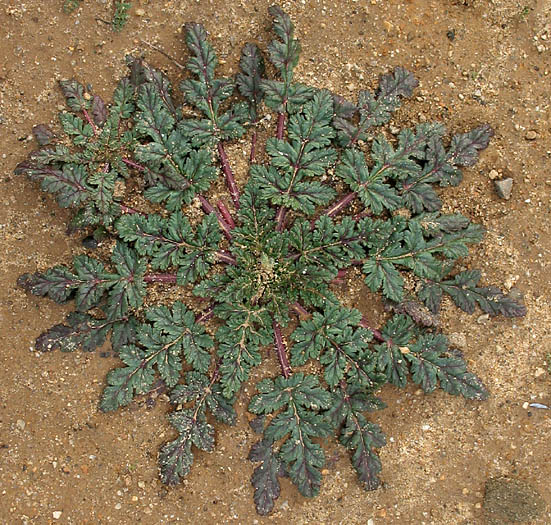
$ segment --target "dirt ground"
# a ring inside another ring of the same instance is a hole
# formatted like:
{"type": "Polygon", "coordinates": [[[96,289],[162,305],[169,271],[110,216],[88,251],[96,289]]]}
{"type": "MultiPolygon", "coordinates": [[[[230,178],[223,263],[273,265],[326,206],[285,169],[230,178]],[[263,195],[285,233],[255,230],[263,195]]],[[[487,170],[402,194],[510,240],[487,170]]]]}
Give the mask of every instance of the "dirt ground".
{"type": "MultiPolygon", "coordinates": [[[[529,315],[520,321],[469,316],[447,305],[442,316],[444,331],[452,334],[492,394],[488,402],[469,402],[440,392],[424,397],[412,385],[403,391],[387,386],[381,393],[389,408],[373,416],[387,433],[389,444],[381,450],[383,488],[365,493],[358,485],[344,449],[328,443],[325,450],[331,459],[319,499],[304,500],[286,479],[273,515],[263,519],[255,515],[249,479],[254,466],[245,459],[254,438],[244,408],[253,390],[250,384],[239,397],[237,427],[219,429],[216,452],[196,454],[196,464],[183,486],[165,488],[158,479],[156,455],[160,445],[174,435],[165,417],[169,406],[161,401],[150,411],[141,401],[107,416],[98,412],[97,405],[107,372],[117,361],[94,354],[38,354],[32,350],[35,336],[63,319],[69,308],[26,295],[14,285],[19,274],[64,261],[80,246],[80,237],[65,235],[66,213],[27,179],[13,175],[14,166],[35,146],[28,136],[34,123],[56,123],[57,108],[63,101],[55,83],[62,77],[92,83],[95,92],[107,98],[124,70],[124,54],[143,51],[150,62],[165,69],[174,80],[182,74],[172,62],[139,41],[148,41],[185,63],[185,52],[180,30],[186,20],[204,23],[222,60],[224,74],[235,72],[241,46],[248,40],[266,46],[271,22],[265,0],[134,1],[130,20],[123,32],[115,35],[102,20],[110,17],[108,0],[87,0],[70,16],[61,11],[62,0],[4,0],[0,6],[0,169],[2,249],[0,255],[0,523],[5,524],[160,524],[179,523],[474,524],[485,524],[483,501],[486,480],[503,475],[528,482],[551,504],[551,410],[531,408],[529,402],[551,406],[551,310],[550,306],[551,156],[551,2],[547,0],[304,0],[282,4],[294,20],[303,48],[298,79],[351,97],[361,88],[373,88],[379,75],[397,64],[412,70],[421,85],[392,121],[397,126],[420,120],[443,120],[452,132],[461,132],[488,121],[497,134],[458,190],[441,192],[447,208],[464,213],[487,228],[486,242],[474,250],[468,264],[482,268],[485,282],[518,288],[523,294],[529,315]],[[492,178],[514,179],[511,200],[497,198],[492,178]]],[[[359,292],[352,288],[350,301],[368,309],[359,292]]],[[[549,506],[541,516],[532,524],[551,524],[549,506]]]]}

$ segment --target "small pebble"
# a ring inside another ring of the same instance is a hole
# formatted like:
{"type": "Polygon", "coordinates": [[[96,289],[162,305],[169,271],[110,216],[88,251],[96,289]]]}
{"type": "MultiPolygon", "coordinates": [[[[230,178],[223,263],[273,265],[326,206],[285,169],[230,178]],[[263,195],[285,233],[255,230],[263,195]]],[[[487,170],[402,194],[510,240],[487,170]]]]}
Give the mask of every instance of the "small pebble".
{"type": "Polygon", "coordinates": [[[141,8],[137,8],[135,12],[136,16],[141,17],[143,17],[145,14],[145,10],[141,8]]]}
{"type": "Polygon", "coordinates": [[[535,372],[534,374],[536,378],[541,376],[545,374],[546,372],[543,368],[539,367],[537,367],[535,372]]]}
{"type": "Polygon", "coordinates": [[[447,31],[446,35],[448,39],[452,42],[454,41],[455,37],[455,31],[456,30],[452,29],[448,31],[447,31]]]}
{"type": "Polygon", "coordinates": [[[465,349],[467,346],[467,339],[465,333],[453,332],[448,335],[448,339],[451,345],[456,347],[460,349],[465,349]]]}
{"type": "Polygon", "coordinates": [[[24,430],[26,425],[25,421],[20,419],[18,419],[16,423],[17,428],[20,430],[24,430]]]}
{"type": "Polygon", "coordinates": [[[494,180],[498,178],[499,176],[499,174],[497,170],[493,169],[489,171],[489,178],[492,180],[494,180]]]}
{"type": "Polygon", "coordinates": [[[143,481],[138,481],[138,486],[140,489],[144,489],[145,487],[145,482],[143,481]]]}
{"type": "Polygon", "coordinates": [[[120,510],[122,507],[121,503],[117,503],[115,506],[116,511],[117,510],[120,510]]]}
{"type": "Polygon", "coordinates": [[[529,130],[526,134],[525,136],[526,140],[535,140],[537,137],[537,132],[533,130],[529,130]]]}
{"type": "Polygon", "coordinates": [[[57,520],[60,519],[61,515],[62,515],[62,511],[54,511],[52,514],[53,518],[57,520]]]}
{"type": "Polygon", "coordinates": [[[479,324],[483,324],[486,323],[489,319],[490,317],[488,313],[480,315],[477,319],[477,323],[479,324]]]}
{"type": "Polygon", "coordinates": [[[522,408],[526,410],[527,408],[528,410],[529,404],[528,402],[524,402],[522,406],[522,408]]]}
{"type": "Polygon", "coordinates": [[[511,197],[513,182],[513,178],[508,178],[501,180],[494,180],[494,187],[497,195],[502,199],[507,200],[511,197]]]}

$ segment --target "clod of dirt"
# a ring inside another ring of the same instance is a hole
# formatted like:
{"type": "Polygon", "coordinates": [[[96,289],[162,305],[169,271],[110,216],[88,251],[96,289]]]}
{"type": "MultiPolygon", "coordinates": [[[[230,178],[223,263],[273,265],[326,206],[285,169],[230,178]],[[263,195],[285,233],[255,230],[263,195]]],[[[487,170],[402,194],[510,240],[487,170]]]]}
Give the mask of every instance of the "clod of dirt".
{"type": "Polygon", "coordinates": [[[494,181],[495,190],[498,196],[503,199],[507,201],[510,197],[512,192],[513,178],[506,178],[506,179],[494,181]]]}
{"type": "Polygon", "coordinates": [[[507,477],[489,479],[486,483],[484,500],[483,505],[487,520],[488,525],[505,525],[511,523],[520,523],[537,518],[542,514],[546,506],[545,502],[536,489],[529,484],[521,480],[507,477]]]}

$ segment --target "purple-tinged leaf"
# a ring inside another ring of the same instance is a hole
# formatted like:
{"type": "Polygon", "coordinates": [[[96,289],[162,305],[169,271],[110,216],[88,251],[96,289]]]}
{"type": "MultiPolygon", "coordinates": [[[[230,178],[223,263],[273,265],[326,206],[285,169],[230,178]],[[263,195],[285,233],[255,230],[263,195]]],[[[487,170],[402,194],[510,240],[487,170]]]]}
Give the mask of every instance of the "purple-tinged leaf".
{"type": "Polygon", "coordinates": [[[179,433],[179,437],[175,440],[164,445],[161,450],[159,456],[159,460],[162,482],[169,485],[173,485],[179,483],[189,472],[193,461],[192,444],[201,449],[207,451],[212,451],[214,447],[214,428],[206,422],[203,409],[197,417],[193,409],[184,409],[169,415],[169,420],[179,433]]]}
{"type": "Polygon", "coordinates": [[[453,161],[456,165],[468,167],[474,165],[477,161],[479,156],[479,152],[487,147],[491,138],[495,133],[487,123],[466,133],[455,135],[452,139],[450,146],[450,151],[453,161]]]}
{"type": "Polygon", "coordinates": [[[96,319],[87,314],[73,312],[66,318],[66,324],[58,324],[48,330],[42,334],[36,339],[35,345],[35,349],[42,352],[56,350],[58,349],[64,352],[71,352],[79,348],[84,351],[92,351],[104,344],[107,335],[112,326],[111,322],[100,319],[96,319]]]}
{"type": "Polygon", "coordinates": [[[254,471],[251,478],[251,483],[255,489],[254,496],[254,501],[258,515],[267,515],[272,511],[276,500],[280,495],[280,484],[278,478],[284,475],[283,467],[276,451],[274,451],[272,442],[268,440],[264,439],[254,444],[251,449],[248,458],[250,461],[262,463],[254,471]]]}
{"type": "Polygon", "coordinates": [[[438,381],[443,390],[453,395],[463,395],[466,399],[482,400],[487,399],[489,394],[481,380],[472,373],[467,371],[467,367],[461,352],[455,349],[449,349],[446,337],[441,334],[424,334],[416,342],[408,347],[408,352],[403,356],[409,363],[413,381],[421,386],[424,391],[428,393],[434,391],[438,385],[438,381]]]}
{"type": "Polygon", "coordinates": [[[355,104],[345,99],[344,97],[334,94],[333,97],[333,102],[334,114],[335,118],[340,118],[348,120],[352,119],[357,112],[358,108],[355,104]]]}
{"type": "Polygon", "coordinates": [[[40,146],[44,146],[50,144],[56,137],[55,135],[47,125],[41,124],[33,127],[32,130],[35,139],[40,146]]]}
{"type": "Polygon", "coordinates": [[[293,69],[297,65],[300,52],[300,45],[298,40],[294,39],[294,27],[290,18],[279,6],[273,5],[268,10],[270,14],[274,19],[273,30],[281,41],[272,41],[268,47],[271,61],[278,70],[286,82],[291,82],[293,69]]]}
{"type": "Polygon", "coordinates": [[[411,317],[416,324],[427,327],[437,327],[440,323],[438,317],[429,310],[429,308],[415,300],[405,300],[400,303],[387,302],[389,303],[385,306],[390,310],[398,314],[405,314],[411,317]]]}
{"type": "Polygon", "coordinates": [[[379,81],[378,98],[382,97],[385,98],[396,97],[400,96],[405,97],[410,97],[419,83],[411,73],[402,67],[397,66],[391,74],[382,75],[379,81]]]}
{"type": "Polygon", "coordinates": [[[258,121],[258,107],[263,97],[263,92],[261,88],[260,82],[265,72],[265,64],[260,49],[255,44],[247,43],[243,48],[240,61],[240,68],[242,72],[237,75],[236,79],[236,83],[241,95],[248,99],[249,105],[249,114],[252,122],[258,121]]]}
{"type": "Polygon", "coordinates": [[[107,108],[104,102],[100,96],[94,95],[92,102],[91,111],[92,117],[96,125],[101,126],[106,122],[108,114],[107,108]]]}
{"type": "Polygon", "coordinates": [[[47,296],[58,303],[63,303],[70,299],[73,291],[77,289],[80,282],[77,276],[70,272],[68,268],[60,265],[52,268],[43,273],[25,274],[21,275],[17,281],[17,285],[34,295],[41,296],[47,296]]]}
{"type": "Polygon", "coordinates": [[[89,101],[85,97],[85,89],[80,83],[75,80],[61,80],[59,83],[60,87],[70,109],[76,112],[82,111],[88,109],[89,105],[89,101]]]}

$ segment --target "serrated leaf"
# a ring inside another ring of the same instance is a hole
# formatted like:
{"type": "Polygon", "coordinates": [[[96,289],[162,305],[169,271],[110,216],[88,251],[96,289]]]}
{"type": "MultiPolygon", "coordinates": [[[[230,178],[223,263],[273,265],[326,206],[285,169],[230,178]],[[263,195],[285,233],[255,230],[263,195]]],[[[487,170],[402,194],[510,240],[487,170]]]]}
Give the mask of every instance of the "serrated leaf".
{"type": "Polygon", "coordinates": [[[413,381],[419,384],[425,392],[432,392],[437,386],[438,381],[443,390],[454,395],[462,395],[468,399],[485,400],[489,395],[481,380],[468,371],[461,352],[449,349],[446,338],[441,334],[428,334],[419,338],[414,344],[409,347],[410,352],[404,355],[410,364],[413,381]]]}
{"type": "Polygon", "coordinates": [[[260,83],[265,71],[264,59],[260,50],[255,44],[247,43],[242,50],[240,61],[240,67],[241,71],[236,78],[236,83],[241,95],[248,99],[249,103],[249,116],[252,122],[258,121],[258,107],[262,100],[263,94],[260,83]]]}
{"type": "Polygon", "coordinates": [[[280,494],[280,486],[278,477],[282,476],[282,465],[277,453],[274,451],[272,442],[265,439],[254,444],[249,453],[248,459],[254,462],[261,462],[260,466],[256,467],[251,477],[251,483],[255,489],[254,498],[257,513],[261,515],[267,515],[272,511],[276,500],[280,494]]]}
{"type": "Polygon", "coordinates": [[[89,107],[89,103],[84,96],[85,91],[83,86],[75,80],[62,80],[58,82],[61,90],[66,99],[67,103],[71,110],[77,112],[85,110],[89,107]]]}
{"type": "Polygon", "coordinates": [[[193,461],[192,444],[205,451],[211,451],[214,446],[214,428],[206,422],[203,414],[202,417],[197,417],[192,409],[184,409],[169,415],[169,420],[179,433],[179,437],[175,440],[164,445],[159,454],[159,459],[161,478],[162,482],[169,485],[174,485],[178,483],[189,473],[193,461]]]}
{"type": "Polygon", "coordinates": [[[420,297],[431,311],[435,313],[439,311],[443,291],[449,294],[457,306],[466,312],[472,314],[477,304],[483,311],[492,315],[500,314],[509,317],[523,317],[526,313],[526,307],[520,303],[514,300],[495,287],[481,287],[477,286],[482,273],[478,270],[468,270],[455,275],[452,279],[437,281],[428,281],[424,283],[419,293],[420,297]]]}
{"type": "Polygon", "coordinates": [[[36,339],[35,346],[36,350],[41,352],[57,350],[58,349],[64,352],[71,352],[79,348],[85,351],[92,351],[104,344],[107,335],[112,326],[112,322],[100,319],[96,319],[86,314],[72,312],[67,317],[65,324],[59,324],[54,326],[42,334],[36,339]]]}

